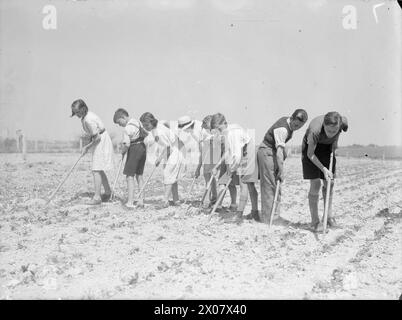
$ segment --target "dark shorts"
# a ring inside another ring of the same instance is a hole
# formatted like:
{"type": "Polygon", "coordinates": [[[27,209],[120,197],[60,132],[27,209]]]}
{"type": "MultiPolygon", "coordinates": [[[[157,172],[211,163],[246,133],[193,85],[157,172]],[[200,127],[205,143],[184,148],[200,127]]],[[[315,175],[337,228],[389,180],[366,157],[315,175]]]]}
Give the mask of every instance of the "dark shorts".
{"type": "Polygon", "coordinates": [[[136,144],[131,144],[127,152],[127,158],[124,169],[123,174],[127,176],[142,175],[143,173],[146,160],[146,148],[144,143],[140,143],[136,144]]]}
{"type": "MultiPolygon", "coordinates": [[[[307,152],[308,146],[307,143],[302,151],[302,156],[303,178],[306,179],[315,179],[319,178],[324,180],[325,178],[321,170],[307,157],[307,152]]],[[[314,154],[325,167],[329,169],[330,160],[330,156],[332,148],[332,144],[317,144],[314,154]]],[[[334,154],[333,161],[333,166],[332,171],[335,177],[336,167],[336,158],[334,154]]]]}

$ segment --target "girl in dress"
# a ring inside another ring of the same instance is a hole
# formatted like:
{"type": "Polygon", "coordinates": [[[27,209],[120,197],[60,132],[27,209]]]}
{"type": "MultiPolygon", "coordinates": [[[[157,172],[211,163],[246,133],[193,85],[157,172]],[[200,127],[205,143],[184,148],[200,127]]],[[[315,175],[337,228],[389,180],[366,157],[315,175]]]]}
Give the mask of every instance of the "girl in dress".
{"type": "Polygon", "coordinates": [[[151,132],[157,145],[157,159],[155,165],[158,166],[164,159],[163,170],[163,182],[165,186],[164,200],[163,207],[168,207],[170,194],[173,196],[173,205],[177,205],[179,200],[178,189],[178,180],[181,176],[184,166],[184,160],[183,149],[184,145],[178,138],[177,134],[158,120],[150,113],[146,112],[139,118],[143,126],[147,131],[151,132]]]}
{"type": "Polygon", "coordinates": [[[110,186],[105,171],[112,170],[113,168],[113,147],[111,139],[99,117],[94,113],[88,110],[88,107],[82,99],[78,99],[72,103],[71,107],[72,113],[71,117],[76,116],[81,119],[82,126],[87,135],[91,136],[91,142],[82,148],[82,155],[86,154],[88,151],[92,151],[92,165],[91,167],[94,179],[95,193],[93,199],[87,204],[94,205],[101,204],[102,201],[107,201],[110,199],[111,191],[110,186]],[[103,185],[105,193],[101,196],[101,186],[103,185]]]}

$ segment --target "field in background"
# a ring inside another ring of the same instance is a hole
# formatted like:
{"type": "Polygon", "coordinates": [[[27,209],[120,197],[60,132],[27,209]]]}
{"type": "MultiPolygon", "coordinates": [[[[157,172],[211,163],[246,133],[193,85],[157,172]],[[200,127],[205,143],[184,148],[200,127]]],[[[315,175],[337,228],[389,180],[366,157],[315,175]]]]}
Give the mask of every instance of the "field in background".
{"type": "MultiPolygon", "coordinates": [[[[379,146],[371,144],[366,146],[360,145],[355,145],[340,147],[337,151],[337,155],[349,158],[387,159],[402,159],[402,146],[379,146]]],[[[81,145],[84,145],[90,141],[87,139],[83,138],[81,144],[79,139],[75,141],[57,141],[35,140],[27,140],[27,153],[64,153],[79,152],[81,145]]],[[[0,153],[16,153],[21,152],[16,139],[12,138],[0,138],[0,153]]],[[[292,156],[296,156],[300,154],[301,150],[301,146],[288,146],[288,153],[292,156]]],[[[117,151],[117,141],[116,137],[111,137],[116,151],[117,151]]]]}
{"type": "MultiPolygon", "coordinates": [[[[401,233],[402,201],[402,162],[376,160],[339,158],[334,203],[334,209],[340,229],[331,229],[325,238],[312,232],[309,228],[310,218],[307,201],[308,183],[302,179],[299,156],[286,161],[286,179],[283,189],[281,212],[284,225],[274,225],[270,231],[265,224],[247,221],[240,226],[223,222],[230,213],[223,213],[213,217],[182,205],[161,209],[163,188],[160,168],[156,171],[146,191],[146,207],[141,210],[126,211],[120,203],[125,200],[125,180],[120,176],[117,191],[118,201],[97,206],[84,205],[92,196],[93,184],[89,168],[89,156],[85,157],[47,208],[42,203],[75,161],[78,154],[30,154],[24,164],[19,154],[0,154],[0,299],[34,298],[69,299],[167,298],[178,299],[206,298],[257,299],[281,298],[300,299],[329,298],[376,299],[396,299],[401,295],[402,253],[401,233]]],[[[199,177],[189,201],[196,207],[203,190],[204,182],[199,177]]],[[[194,168],[190,168],[180,183],[179,191],[182,199],[191,181],[189,174],[194,168]]],[[[144,174],[146,178],[152,168],[147,166],[144,174]]],[[[107,174],[113,182],[114,171],[107,174]]],[[[230,204],[227,195],[224,204],[230,204]]],[[[116,154],[116,167],[120,156],[116,154]]]]}

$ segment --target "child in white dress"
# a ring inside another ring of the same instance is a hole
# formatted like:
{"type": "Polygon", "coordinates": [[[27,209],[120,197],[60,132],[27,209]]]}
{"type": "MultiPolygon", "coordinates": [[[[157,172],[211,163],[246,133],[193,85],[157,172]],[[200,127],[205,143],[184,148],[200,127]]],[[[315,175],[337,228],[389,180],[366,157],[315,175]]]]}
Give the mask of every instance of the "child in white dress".
{"type": "Polygon", "coordinates": [[[99,204],[103,201],[107,201],[110,199],[111,191],[105,171],[112,170],[113,168],[113,145],[111,139],[99,117],[94,113],[88,110],[87,106],[83,100],[79,99],[72,103],[71,110],[72,108],[72,116],[76,116],[80,118],[84,130],[91,138],[91,142],[87,145],[83,147],[82,153],[83,155],[90,151],[92,152],[92,171],[94,179],[95,193],[93,199],[88,204],[94,205],[99,204]],[[105,195],[101,195],[101,186],[103,185],[105,191],[105,195]]]}
{"type": "Polygon", "coordinates": [[[165,159],[163,167],[163,182],[165,186],[164,202],[163,207],[168,207],[170,194],[173,196],[173,205],[177,204],[179,200],[178,191],[178,179],[181,177],[184,167],[183,143],[178,138],[176,133],[157,120],[151,113],[147,112],[140,117],[140,120],[143,126],[147,131],[151,132],[157,144],[157,154],[159,155],[155,164],[157,166],[165,159]]]}

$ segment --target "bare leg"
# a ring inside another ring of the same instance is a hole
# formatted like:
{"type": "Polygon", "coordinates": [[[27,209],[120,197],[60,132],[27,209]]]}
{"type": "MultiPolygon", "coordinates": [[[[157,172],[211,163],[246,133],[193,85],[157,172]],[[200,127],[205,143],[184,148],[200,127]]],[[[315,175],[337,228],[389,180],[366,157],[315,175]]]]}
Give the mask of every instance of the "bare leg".
{"type": "Polygon", "coordinates": [[[179,201],[178,188],[178,183],[176,182],[172,184],[172,192],[173,202],[175,203],[179,201]]]}
{"type": "Polygon", "coordinates": [[[210,188],[211,192],[210,196],[211,201],[216,201],[217,199],[217,188],[216,179],[214,178],[211,183],[211,190],[210,188]]]}
{"type": "Polygon", "coordinates": [[[101,171],[92,171],[93,173],[94,181],[95,193],[93,199],[96,200],[101,200],[101,192],[102,178],[100,172],[101,171]]]}
{"type": "Polygon", "coordinates": [[[252,208],[253,213],[254,212],[258,211],[258,193],[255,187],[255,184],[253,183],[247,183],[248,191],[249,191],[252,208]]]}
{"type": "MultiPolygon", "coordinates": [[[[138,175],[137,173],[136,178],[136,179],[138,186],[139,190],[141,190],[144,184],[143,177],[142,175],[138,175]]],[[[144,190],[140,196],[139,200],[138,198],[138,203],[139,205],[143,205],[144,204],[145,192],[144,190]]]]}
{"type": "MultiPolygon", "coordinates": [[[[209,201],[210,201],[211,187],[207,192],[204,199],[203,205],[207,206],[209,201]]],[[[204,179],[207,187],[210,177],[211,179],[211,173],[204,173],[204,179]]]]}
{"type": "Polygon", "coordinates": [[[134,177],[132,176],[127,176],[126,181],[127,179],[128,195],[127,204],[132,205],[134,201],[134,187],[135,189],[134,182],[134,177]]]}
{"type": "Polygon", "coordinates": [[[314,179],[310,180],[310,188],[308,196],[310,212],[313,226],[320,222],[318,213],[318,209],[319,193],[321,186],[321,181],[318,177],[317,179],[314,179]]]}
{"type": "Polygon", "coordinates": [[[169,201],[170,195],[172,191],[172,184],[165,184],[164,202],[164,206],[168,206],[169,205],[169,201]]]}
{"type": "Polygon", "coordinates": [[[236,206],[237,194],[237,189],[235,185],[229,185],[229,189],[231,200],[231,207],[235,207],[236,206]]]}
{"type": "Polygon", "coordinates": [[[240,181],[240,190],[239,205],[237,211],[243,213],[243,212],[248,200],[248,191],[247,184],[244,183],[240,181]]]}
{"type": "Polygon", "coordinates": [[[111,189],[109,184],[108,179],[104,171],[100,171],[101,178],[102,180],[102,184],[104,188],[105,192],[105,194],[110,195],[111,193],[111,189]]]}

